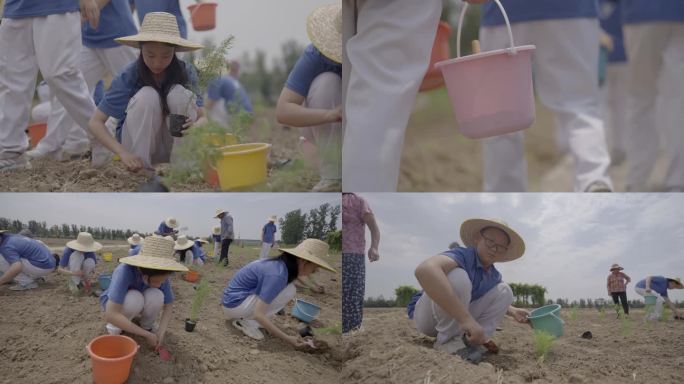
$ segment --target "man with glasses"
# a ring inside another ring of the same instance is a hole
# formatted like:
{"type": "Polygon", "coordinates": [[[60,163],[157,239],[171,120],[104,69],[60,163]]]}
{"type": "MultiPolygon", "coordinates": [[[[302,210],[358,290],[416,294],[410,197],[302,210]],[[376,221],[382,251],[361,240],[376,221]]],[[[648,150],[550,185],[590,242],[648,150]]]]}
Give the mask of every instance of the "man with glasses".
{"type": "Polygon", "coordinates": [[[408,306],[409,317],[413,320],[418,331],[426,335],[436,338],[435,349],[458,355],[465,359],[474,363],[479,362],[485,350],[496,354],[498,348],[490,338],[505,315],[508,314],[521,323],[528,323],[526,310],[512,307],[513,295],[510,287],[504,282],[494,263],[515,260],[523,255],[525,247],[523,239],[502,220],[470,219],[462,223],[460,233],[464,246],[451,249],[441,254],[433,256],[423,262],[416,268],[415,275],[424,291],[415,295],[408,306]]]}

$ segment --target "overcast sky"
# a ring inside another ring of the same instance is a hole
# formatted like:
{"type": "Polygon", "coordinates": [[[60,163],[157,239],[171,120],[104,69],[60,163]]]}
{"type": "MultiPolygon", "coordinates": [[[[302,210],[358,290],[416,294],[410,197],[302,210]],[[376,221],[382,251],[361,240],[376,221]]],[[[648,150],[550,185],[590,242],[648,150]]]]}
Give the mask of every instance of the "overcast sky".
{"type": "MultiPolygon", "coordinates": [[[[172,216],[178,220],[181,228],[188,227],[180,233],[204,236],[210,235],[212,227],[219,224],[219,220],[213,218],[217,208],[228,210],[234,219],[235,235],[245,239],[259,239],[263,225],[267,223],[269,215],[276,215],[280,218],[289,211],[300,209],[306,213],[322,204],[340,205],[340,195],[332,193],[175,193],[161,194],[123,193],[83,193],[79,194],[59,193],[17,193],[15,194],[0,194],[0,216],[15,219],[20,219],[26,224],[29,220],[46,221],[49,226],[63,223],[90,226],[101,226],[114,229],[130,229],[153,233],[164,218],[172,216]]],[[[280,240],[280,232],[275,236],[280,240]]]]}
{"type": "MultiPolygon", "coordinates": [[[[360,193],[369,203],[377,218],[381,232],[380,260],[371,264],[366,259],[366,297],[382,295],[393,298],[395,287],[407,284],[419,287],[414,275],[414,269],[422,260],[446,250],[451,241],[462,243],[459,234],[460,224],[466,219],[476,217],[501,217],[524,238],[527,248],[523,257],[512,262],[496,264],[506,282],[519,282],[540,284],[548,289],[547,298],[568,298],[572,299],[607,297],[606,278],[613,263],[620,263],[633,281],[628,287],[628,298],[638,298],[633,288],[637,281],[649,275],[661,275],[684,278],[684,194],[483,194],[384,194],[360,193]]],[[[670,290],[672,299],[684,300],[684,290],[670,290]]],[[[369,245],[370,235],[367,230],[366,238],[369,245]]]]}

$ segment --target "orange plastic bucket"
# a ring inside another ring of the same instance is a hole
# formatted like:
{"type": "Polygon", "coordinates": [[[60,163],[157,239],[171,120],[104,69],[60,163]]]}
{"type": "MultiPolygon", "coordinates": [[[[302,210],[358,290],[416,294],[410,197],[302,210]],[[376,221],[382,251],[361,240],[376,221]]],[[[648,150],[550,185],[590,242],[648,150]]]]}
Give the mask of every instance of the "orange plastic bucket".
{"type": "Polygon", "coordinates": [[[204,180],[205,182],[213,187],[218,187],[219,185],[219,178],[217,170],[214,167],[210,166],[206,166],[204,170],[204,180]]]}
{"type": "Polygon", "coordinates": [[[95,338],[85,347],[91,359],[94,383],[99,384],[120,384],[125,382],[129,375],[133,359],[139,348],[138,344],[134,340],[129,337],[120,335],[104,335],[95,338]]]}
{"type": "Polygon", "coordinates": [[[450,56],[449,37],[451,32],[451,28],[447,22],[440,21],[438,25],[435,40],[433,44],[429,67],[424,77],[419,90],[422,92],[438,88],[444,86],[444,79],[440,70],[433,65],[440,61],[448,60],[450,56]]]}
{"type": "Polygon", "coordinates": [[[200,275],[198,272],[191,270],[184,274],[183,276],[184,280],[188,281],[189,282],[195,282],[199,280],[200,275]]]}
{"type": "Polygon", "coordinates": [[[47,127],[47,123],[37,123],[29,125],[27,129],[27,133],[29,137],[30,143],[30,147],[35,148],[39,141],[45,136],[47,127]]]}
{"type": "Polygon", "coordinates": [[[193,27],[196,31],[202,31],[211,30],[215,28],[216,18],[216,11],[217,3],[212,3],[208,2],[206,3],[199,3],[188,6],[188,8],[191,14],[191,19],[193,27]]]}

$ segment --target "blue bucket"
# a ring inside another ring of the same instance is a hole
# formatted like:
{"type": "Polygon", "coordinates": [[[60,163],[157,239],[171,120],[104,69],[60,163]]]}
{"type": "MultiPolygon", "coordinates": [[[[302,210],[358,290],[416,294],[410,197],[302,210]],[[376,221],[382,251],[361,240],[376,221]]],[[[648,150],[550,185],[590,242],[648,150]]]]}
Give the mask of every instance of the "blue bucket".
{"type": "Polygon", "coordinates": [[[109,287],[111,280],[112,275],[110,274],[99,274],[98,277],[98,282],[100,286],[100,287],[103,291],[107,289],[109,287]]]}
{"type": "Polygon", "coordinates": [[[528,317],[534,329],[544,331],[554,336],[559,337],[563,335],[563,329],[564,321],[559,316],[561,306],[557,304],[552,304],[533,310],[528,317]]]}
{"type": "Polygon", "coordinates": [[[292,316],[304,322],[309,323],[317,317],[320,312],[321,308],[316,305],[300,299],[296,299],[295,304],[292,310],[292,316]]]}
{"type": "Polygon", "coordinates": [[[656,296],[652,295],[646,295],[648,296],[644,296],[644,303],[647,305],[652,305],[656,304],[657,298],[656,296]]]}

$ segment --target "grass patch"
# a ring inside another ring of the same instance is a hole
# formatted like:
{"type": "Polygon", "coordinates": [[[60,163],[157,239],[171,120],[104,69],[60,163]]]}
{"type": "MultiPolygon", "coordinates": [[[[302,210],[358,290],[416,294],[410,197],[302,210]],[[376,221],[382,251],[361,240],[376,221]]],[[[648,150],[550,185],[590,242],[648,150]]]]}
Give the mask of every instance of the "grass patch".
{"type": "Polygon", "coordinates": [[[535,348],[535,352],[536,356],[542,364],[545,361],[549,354],[556,337],[547,332],[536,330],[533,335],[533,339],[535,348]]]}

